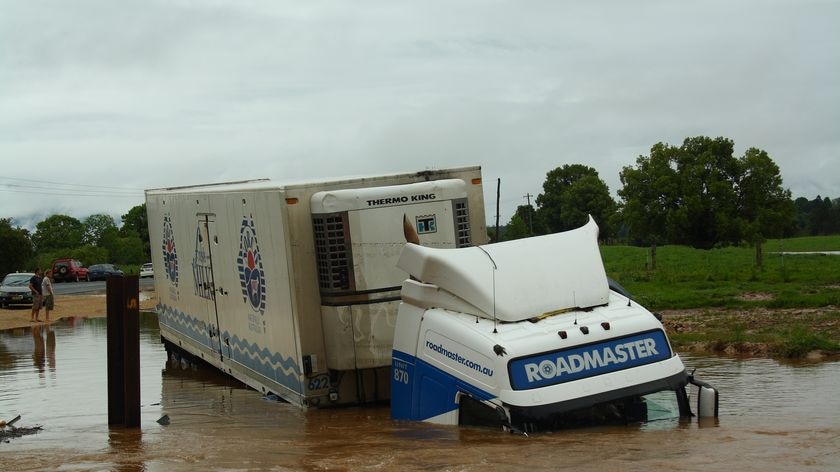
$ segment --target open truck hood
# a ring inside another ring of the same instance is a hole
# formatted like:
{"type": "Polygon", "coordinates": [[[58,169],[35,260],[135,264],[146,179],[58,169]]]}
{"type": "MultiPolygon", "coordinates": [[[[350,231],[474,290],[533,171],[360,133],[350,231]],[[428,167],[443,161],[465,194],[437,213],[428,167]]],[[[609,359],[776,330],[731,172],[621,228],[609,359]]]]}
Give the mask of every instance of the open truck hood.
{"type": "Polygon", "coordinates": [[[598,226],[591,217],[586,225],[571,231],[475,247],[452,249],[438,249],[406,244],[397,265],[421,283],[405,283],[403,296],[422,306],[450,309],[507,322],[515,322],[567,309],[586,308],[607,304],[609,300],[609,286],[597,242],[598,226]]]}

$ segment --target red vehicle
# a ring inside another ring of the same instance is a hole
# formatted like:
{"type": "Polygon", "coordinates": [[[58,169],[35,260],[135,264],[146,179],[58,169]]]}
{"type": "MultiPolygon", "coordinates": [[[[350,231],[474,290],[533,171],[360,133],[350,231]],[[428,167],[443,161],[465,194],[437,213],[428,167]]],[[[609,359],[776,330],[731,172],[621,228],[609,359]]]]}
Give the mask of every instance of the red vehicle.
{"type": "Polygon", "coordinates": [[[63,281],[73,281],[88,280],[88,269],[79,261],[74,259],[67,258],[63,259],[56,259],[52,265],[52,274],[54,281],[58,282],[63,281]]]}

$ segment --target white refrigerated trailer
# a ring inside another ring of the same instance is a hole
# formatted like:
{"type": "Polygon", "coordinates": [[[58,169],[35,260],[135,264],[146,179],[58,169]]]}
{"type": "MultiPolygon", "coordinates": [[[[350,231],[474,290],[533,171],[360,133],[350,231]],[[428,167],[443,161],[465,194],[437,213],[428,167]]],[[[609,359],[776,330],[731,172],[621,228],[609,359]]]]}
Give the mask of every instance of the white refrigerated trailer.
{"type": "Polygon", "coordinates": [[[487,243],[480,166],[287,185],[262,180],[147,190],[146,199],[161,335],[168,348],[199,358],[263,393],[273,393],[294,404],[305,406],[360,403],[389,399],[393,336],[402,283],[409,275],[396,266],[404,243],[403,220],[415,226],[421,242],[425,247],[458,248],[487,243]]]}

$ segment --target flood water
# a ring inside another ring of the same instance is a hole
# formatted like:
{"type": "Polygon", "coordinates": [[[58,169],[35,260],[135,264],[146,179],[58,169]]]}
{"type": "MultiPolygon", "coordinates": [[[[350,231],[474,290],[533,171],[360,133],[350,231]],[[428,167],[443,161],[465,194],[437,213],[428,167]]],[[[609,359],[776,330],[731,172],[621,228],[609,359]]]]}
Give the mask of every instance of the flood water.
{"type": "Polygon", "coordinates": [[[287,404],[262,399],[260,394],[211,371],[167,365],[154,314],[141,315],[141,430],[109,429],[107,425],[106,363],[106,320],[75,318],[44,326],[0,332],[0,420],[22,415],[18,427],[42,426],[41,432],[0,443],[0,470],[15,471],[38,470],[82,471],[93,470],[157,471],[254,470],[418,470],[429,471],[562,470],[650,470],[713,471],[840,470],[840,361],[795,365],[764,359],[682,356],[687,366],[721,391],[720,417],[717,421],[657,422],[640,425],[572,430],[524,437],[486,429],[447,427],[390,420],[388,406],[302,411],[287,404]],[[165,414],[171,419],[167,426],[155,422],[165,414]]]}

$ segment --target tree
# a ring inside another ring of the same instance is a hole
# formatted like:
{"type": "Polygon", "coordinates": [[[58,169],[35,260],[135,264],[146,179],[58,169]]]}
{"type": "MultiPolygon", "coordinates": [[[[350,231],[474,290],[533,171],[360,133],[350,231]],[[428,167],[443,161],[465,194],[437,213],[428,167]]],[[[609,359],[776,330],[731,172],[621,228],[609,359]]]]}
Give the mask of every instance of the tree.
{"type": "Polygon", "coordinates": [[[82,240],[85,229],[84,225],[77,219],[66,215],[51,215],[50,217],[36,224],[36,232],[31,238],[38,252],[66,249],[73,249],[82,245],[82,240]]]}
{"type": "Polygon", "coordinates": [[[739,243],[741,238],[739,223],[736,218],[737,214],[737,198],[736,187],[739,168],[738,162],[733,156],[734,142],[722,137],[714,139],[702,137],[686,138],[677,157],[677,167],[681,201],[679,206],[673,214],[677,239],[674,242],[708,250],[718,242],[739,243]]]}
{"type": "Polygon", "coordinates": [[[121,217],[123,225],[120,230],[122,237],[128,237],[133,234],[140,238],[143,243],[143,249],[147,260],[151,257],[149,231],[148,230],[148,219],[145,202],[130,209],[129,212],[121,217]]]}
{"type": "Polygon", "coordinates": [[[503,240],[513,240],[546,233],[544,226],[538,217],[535,209],[530,205],[520,205],[508,224],[506,225],[503,240]]]}
{"type": "Polygon", "coordinates": [[[14,228],[11,223],[11,219],[3,218],[0,221],[0,255],[0,277],[8,273],[25,269],[24,264],[31,258],[33,251],[31,239],[28,230],[18,227],[14,228]]]}
{"type": "Polygon", "coordinates": [[[677,169],[677,160],[680,149],[658,143],[651,148],[650,156],[639,156],[636,161],[636,167],[624,167],[619,176],[623,186],[617,193],[623,199],[622,218],[629,237],[634,242],[642,244],[658,244],[675,238],[672,214],[678,209],[681,202],[677,169]]]}
{"type": "Polygon", "coordinates": [[[568,164],[548,172],[543,187],[543,193],[536,198],[538,220],[544,223],[547,232],[567,231],[581,226],[587,222],[587,215],[592,215],[601,229],[600,236],[603,240],[612,234],[610,222],[616,210],[616,203],[609,194],[608,186],[600,179],[596,170],[590,167],[579,164],[568,164]]]}
{"type": "Polygon", "coordinates": [[[78,260],[87,266],[94,264],[105,262],[109,260],[108,252],[106,249],[89,245],[84,245],[71,250],[68,254],[68,256],[78,260]]]}
{"type": "Polygon", "coordinates": [[[778,168],[766,152],[751,147],[741,159],[733,156],[734,143],[728,139],[720,137],[713,139],[701,136],[686,139],[679,148],[661,143],[654,145],[649,156],[639,156],[634,167],[625,167],[620,175],[623,186],[618,192],[623,201],[622,219],[629,229],[630,237],[638,242],[651,243],[667,242],[690,245],[699,248],[710,248],[719,244],[738,244],[746,239],[756,242],[769,235],[781,235],[783,230],[792,224],[794,212],[789,190],[783,190],[778,168]]]}
{"type": "Polygon", "coordinates": [[[831,208],[829,217],[831,222],[830,228],[831,234],[836,234],[840,233],[840,199],[831,200],[832,207],[831,208]]]}
{"type": "Polygon", "coordinates": [[[769,237],[781,237],[786,227],[795,219],[795,208],[790,191],[782,187],[782,179],[779,168],[772,160],[765,151],[750,147],[740,161],[741,169],[741,175],[737,186],[739,195],[739,216],[744,226],[744,236],[753,242],[758,243],[762,242],[769,237]]]}
{"type": "Polygon", "coordinates": [[[114,219],[110,215],[100,214],[94,214],[84,220],[84,232],[82,240],[83,244],[95,246],[101,246],[103,235],[110,231],[116,231],[117,229],[114,219]]]}
{"type": "Polygon", "coordinates": [[[794,202],[796,211],[795,230],[794,234],[799,236],[810,235],[810,214],[812,206],[810,201],[804,197],[799,197],[794,202]]]}
{"type": "Polygon", "coordinates": [[[148,257],[144,251],[144,243],[137,234],[132,231],[126,236],[121,236],[121,232],[113,228],[104,232],[101,239],[101,247],[105,248],[108,252],[109,262],[117,264],[141,264],[147,261],[148,257]]]}
{"type": "Polygon", "coordinates": [[[142,264],[148,261],[148,256],[144,251],[144,244],[139,237],[123,237],[118,239],[116,248],[115,248],[112,259],[115,263],[124,264],[142,264]]]}

